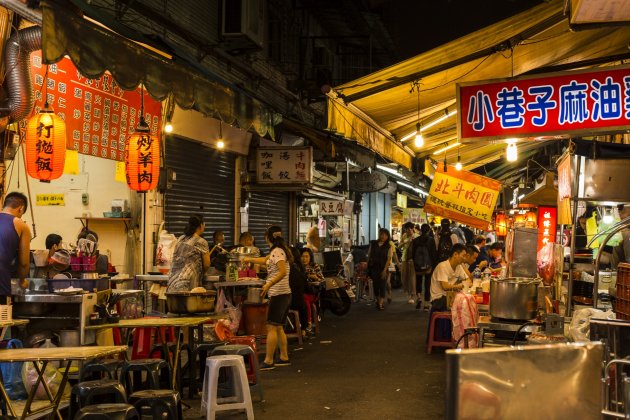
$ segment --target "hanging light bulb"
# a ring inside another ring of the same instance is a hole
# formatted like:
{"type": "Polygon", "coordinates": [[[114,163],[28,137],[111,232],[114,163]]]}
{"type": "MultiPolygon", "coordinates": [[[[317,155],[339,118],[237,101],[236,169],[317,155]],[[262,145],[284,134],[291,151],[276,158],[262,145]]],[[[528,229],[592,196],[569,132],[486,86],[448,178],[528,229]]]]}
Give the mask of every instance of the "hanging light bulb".
{"type": "Polygon", "coordinates": [[[420,130],[420,123],[417,123],[416,125],[416,129],[417,131],[415,137],[414,144],[416,148],[420,148],[424,146],[424,140],[420,130]]]}
{"type": "Polygon", "coordinates": [[[461,162],[461,157],[459,152],[459,148],[458,146],[458,151],[457,162],[455,166],[455,168],[457,171],[461,171],[463,167],[462,163],[461,162]]]}
{"type": "Polygon", "coordinates": [[[518,151],[517,146],[515,142],[511,142],[507,144],[506,153],[506,157],[508,162],[515,162],[518,158],[518,151]]]}
{"type": "Polygon", "coordinates": [[[167,133],[171,133],[173,131],[173,127],[170,121],[171,120],[167,121],[164,127],[164,131],[167,133]]]}
{"type": "Polygon", "coordinates": [[[219,127],[220,131],[219,136],[217,140],[217,148],[220,149],[224,149],[225,145],[222,134],[222,121],[220,121],[220,123],[219,127]]]}

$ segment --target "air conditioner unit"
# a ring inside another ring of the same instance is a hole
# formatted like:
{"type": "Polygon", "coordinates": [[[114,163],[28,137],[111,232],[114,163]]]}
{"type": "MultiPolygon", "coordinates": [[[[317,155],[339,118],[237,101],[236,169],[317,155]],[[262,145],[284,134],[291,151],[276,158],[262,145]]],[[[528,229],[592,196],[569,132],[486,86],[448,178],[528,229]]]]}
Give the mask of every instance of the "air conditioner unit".
{"type": "Polygon", "coordinates": [[[262,49],[264,44],[264,39],[266,28],[266,0],[223,0],[221,33],[222,37],[222,47],[227,51],[233,54],[237,54],[262,49]]]}

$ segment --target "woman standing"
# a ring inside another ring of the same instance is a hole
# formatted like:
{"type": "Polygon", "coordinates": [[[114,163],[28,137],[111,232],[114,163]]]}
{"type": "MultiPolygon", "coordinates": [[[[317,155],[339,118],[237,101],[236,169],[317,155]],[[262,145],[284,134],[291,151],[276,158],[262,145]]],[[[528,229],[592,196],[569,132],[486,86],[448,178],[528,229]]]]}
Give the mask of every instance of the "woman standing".
{"type": "Polygon", "coordinates": [[[266,264],[268,273],[267,280],[262,289],[261,297],[269,293],[269,303],[267,319],[267,330],[266,353],[265,359],[260,369],[265,370],[274,369],[276,365],[281,366],[286,366],[290,365],[287,349],[287,338],[283,328],[286,321],[291,301],[291,292],[289,280],[291,256],[281,236],[281,228],[277,226],[271,226],[267,231],[265,237],[267,243],[270,247],[269,256],[257,258],[243,258],[244,263],[266,264]],[[274,356],[277,346],[280,350],[280,360],[274,364],[274,356]]]}
{"type": "Polygon", "coordinates": [[[384,300],[386,295],[388,270],[392,262],[393,249],[390,243],[390,232],[383,228],[379,230],[379,238],[375,241],[371,241],[370,248],[368,252],[368,273],[373,282],[374,292],[377,297],[377,309],[384,310],[384,300]]]}
{"type": "Polygon", "coordinates": [[[204,274],[210,266],[210,255],[208,243],[201,235],[205,227],[202,216],[197,214],[191,216],[183,235],[178,238],[173,254],[173,262],[168,281],[167,292],[185,291],[189,291],[196,287],[201,285],[204,274]]]}

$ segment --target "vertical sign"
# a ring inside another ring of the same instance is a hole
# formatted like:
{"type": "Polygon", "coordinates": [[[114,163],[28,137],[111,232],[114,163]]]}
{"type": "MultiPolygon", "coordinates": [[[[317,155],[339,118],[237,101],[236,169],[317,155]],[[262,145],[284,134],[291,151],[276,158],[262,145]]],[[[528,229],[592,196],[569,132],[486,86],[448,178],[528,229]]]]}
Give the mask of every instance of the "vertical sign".
{"type": "Polygon", "coordinates": [[[554,207],[538,207],[538,252],[548,243],[551,242],[551,243],[555,242],[557,219],[557,209],[554,207]]]}
{"type": "Polygon", "coordinates": [[[558,220],[560,224],[572,224],[571,208],[570,204],[571,192],[571,155],[566,155],[558,165],[558,194],[557,203],[558,209],[558,220]]]}

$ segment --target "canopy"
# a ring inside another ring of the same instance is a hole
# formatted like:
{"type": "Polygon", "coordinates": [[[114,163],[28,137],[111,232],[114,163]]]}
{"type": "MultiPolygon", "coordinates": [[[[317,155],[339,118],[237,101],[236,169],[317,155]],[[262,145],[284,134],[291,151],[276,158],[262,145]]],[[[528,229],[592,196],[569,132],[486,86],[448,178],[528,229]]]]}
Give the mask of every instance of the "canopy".
{"type": "MultiPolygon", "coordinates": [[[[407,140],[411,148],[421,156],[429,156],[448,142],[457,142],[455,108],[457,83],[512,77],[534,72],[563,70],[613,64],[630,57],[627,46],[630,38],[630,26],[601,28],[572,32],[563,13],[564,0],[551,0],[529,10],[400,63],[334,88],[329,95],[329,129],[336,130],[335,123],[345,114],[355,109],[366,116],[344,132],[362,131],[366,120],[373,121],[373,129],[399,140],[407,140]],[[417,92],[411,90],[414,80],[420,83],[420,110],[425,146],[415,150],[412,137],[417,121],[417,92]]],[[[447,150],[446,156],[450,164],[455,164],[459,152],[465,169],[470,170],[500,158],[505,150],[504,144],[491,144],[484,141],[447,150]]],[[[539,148],[544,142],[532,142],[529,147],[539,148]]],[[[445,157],[442,153],[431,157],[440,161],[445,157]]]]}
{"type": "Polygon", "coordinates": [[[116,82],[123,90],[132,90],[142,83],[153,98],[161,101],[171,94],[176,103],[183,109],[194,109],[208,116],[217,117],[229,124],[237,125],[243,129],[253,129],[261,136],[268,134],[273,137],[273,125],[279,123],[279,118],[261,102],[217,81],[212,81],[141,46],[105,28],[94,24],[55,3],[42,3],[43,36],[42,43],[43,60],[47,64],[54,64],[67,55],[82,74],[90,78],[100,77],[105,71],[109,71],[116,82]]]}

